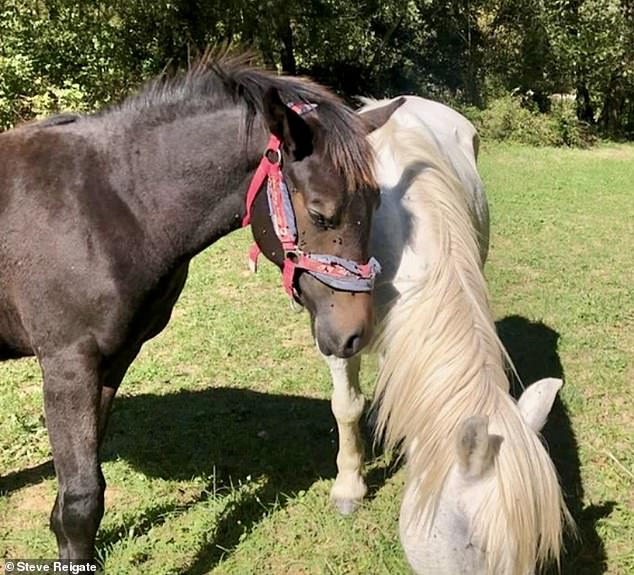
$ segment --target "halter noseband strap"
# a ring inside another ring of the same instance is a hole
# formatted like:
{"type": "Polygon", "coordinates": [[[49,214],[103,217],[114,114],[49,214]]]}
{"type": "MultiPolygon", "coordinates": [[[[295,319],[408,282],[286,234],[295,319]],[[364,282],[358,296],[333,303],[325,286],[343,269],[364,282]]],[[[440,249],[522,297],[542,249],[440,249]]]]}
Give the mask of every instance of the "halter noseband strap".
{"type": "MultiPolygon", "coordinates": [[[[325,284],[338,290],[356,292],[367,292],[372,290],[375,277],[380,271],[380,265],[376,259],[372,258],[365,264],[359,264],[353,261],[335,256],[305,253],[297,246],[297,233],[295,215],[289,191],[284,180],[281,168],[281,142],[275,135],[270,135],[266,150],[248,188],[246,199],[246,212],[242,222],[243,227],[250,224],[252,206],[263,184],[267,179],[267,195],[270,215],[275,232],[282,246],[284,257],[282,275],[284,288],[290,297],[296,297],[295,283],[297,270],[303,270],[325,284]]],[[[315,104],[290,104],[291,109],[300,115],[311,111],[317,107],[315,104]]],[[[250,268],[255,272],[260,249],[255,243],[249,251],[250,268]]]]}

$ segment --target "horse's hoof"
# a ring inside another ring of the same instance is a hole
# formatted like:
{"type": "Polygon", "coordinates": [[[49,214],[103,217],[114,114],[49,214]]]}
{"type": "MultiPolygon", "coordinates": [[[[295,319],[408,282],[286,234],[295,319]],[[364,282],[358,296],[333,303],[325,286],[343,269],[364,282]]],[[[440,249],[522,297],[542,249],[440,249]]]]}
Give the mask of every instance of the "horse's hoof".
{"type": "Polygon", "coordinates": [[[339,498],[333,498],[332,501],[335,506],[340,514],[346,516],[350,515],[356,511],[360,506],[362,501],[361,499],[339,498]]]}

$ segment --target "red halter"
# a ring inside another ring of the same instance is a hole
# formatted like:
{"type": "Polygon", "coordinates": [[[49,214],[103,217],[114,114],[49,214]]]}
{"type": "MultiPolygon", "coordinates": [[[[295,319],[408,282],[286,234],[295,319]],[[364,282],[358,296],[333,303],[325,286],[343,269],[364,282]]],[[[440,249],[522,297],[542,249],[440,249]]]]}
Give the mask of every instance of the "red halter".
{"type": "MultiPolygon", "coordinates": [[[[372,257],[366,264],[358,264],[350,260],[331,255],[307,254],[298,247],[294,212],[290,194],[284,180],[281,168],[281,141],[275,136],[271,134],[265,152],[249,186],[246,197],[246,212],[242,222],[243,227],[250,224],[252,206],[263,184],[267,180],[267,192],[270,214],[275,232],[282,246],[284,257],[282,273],[284,288],[290,297],[296,297],[297,293],[295,288],[296,270],[300,268],[327,285],[343,291],[372,291],[375,276],[380,272],[380,264],[372,257]]],[[[255,243],[249,251],[250,268],[255,271],[257,267],[257,259],[261,251],[255,243]]],[[[294,111],[300,114],[306,113],[316,108],[314,104],[289,105],[294,111]]]]}

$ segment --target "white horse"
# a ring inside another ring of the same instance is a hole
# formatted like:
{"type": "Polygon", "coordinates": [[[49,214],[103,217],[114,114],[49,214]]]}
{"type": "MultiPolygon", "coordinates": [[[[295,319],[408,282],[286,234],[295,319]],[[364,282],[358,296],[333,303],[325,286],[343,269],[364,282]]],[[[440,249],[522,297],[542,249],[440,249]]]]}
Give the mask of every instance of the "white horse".
{"type": "MultiPolygon", "coordinates": [[[[405,491],[400,513],[400,539],[409,563],[417,575],[487,575],[487,550],[479,538],[480,534],[473,529],[478,511],[486,503],[485,498],[496,489],[495,463],[504,437],[488,433],[488,418],[484,416],[472,416],[461,424],[456,435],[454,447],[457,459],[442,488],[435,517],[428,527],[417,509],[417,494],[420,487],[420,479],[412,476],[405,491]]],[[[557,393],[563,383],[561,379],[547,378],[534,383],[521,396],[518,403],[518,409],[528,426],[537,434],[545,423],[557,393]]],[[[504,559],[506,564],[495,573],[516,573],[509,554],[504,559]]],[[[418,442],[412,441],[412,451],[416,451],[418,442]]]]}
{"type": "MultiPolygon", "coordinates": [[[[460,463],[455,441],[468,419],[474,416],[487,418],[491,432],[505,438],[495,458],[491,481],[485,482],[480,504],[463,527],[465,541],[476,541],[484,556],[488,575],[526,575],[548,559],[559,557],[563,524],[569,520],[552,462],[534,431],[528,426],[508,392],[509,385],[505,370],[507,355],[496,333],[482,269],[488,250],[489,219],[487,203],[476,167],[478,136],[470,121],[442,104],[410,96],[382,128],[369,136],[377,156],[377,178],[381,187],[381,203],[372,228],[371,254],[384,266],[375,293],[378,328],[373,348],[380,353],[381,367],[377,383],[378,431],[390,446],[400,445],[408,457],[408,507],[414,509],[412,524],[431,532],[443,506],[442,493],[452,470],[460,463]]],[[[360,357],[346,359],[324,356],[333,377],[332,409],[339,429],[338,473],[330,495],[341,512],[350,513],[367,493],[362,474],[363,450],[358,424],[365,403],[358,384],[360,357]]],[[[386,102],[369,102],[360,113],[386,102]]],[[[428,573],[454,575],[457,571],[447,570],[428,573]]]]}

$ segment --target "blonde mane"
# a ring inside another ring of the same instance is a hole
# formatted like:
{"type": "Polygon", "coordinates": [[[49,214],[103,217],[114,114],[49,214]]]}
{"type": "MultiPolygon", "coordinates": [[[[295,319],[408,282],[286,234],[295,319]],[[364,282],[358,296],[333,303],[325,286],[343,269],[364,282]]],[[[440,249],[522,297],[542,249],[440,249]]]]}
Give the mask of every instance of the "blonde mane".
{"type": "MultiPolygon", "coordinates": [[[[375,404],[378,414],[378,434],[392,447],[399,445],[407,459],[409,481],[420,481],[415,497],[418,514],[430,527],[447,474],[457,461],[455,440],[458,428],[466,418],[476,415],[488,415],[491,432],[504,437],[495,465],[495,480],[488,483],[487,492],[471,526],[487,553],[489,574],[525,575],[550,560],[559,561],[562,544],[562,527],[572,521],[563,501],[554,466],[539,438],[525,423],[510,395],[506,367],[507,353],[497,335],[489,304],[473,213],[462,185],[450,165],[442,156],[432,138],[419,129],[398,128],[389,122],[374,137],[375,150],[389,150],[403,172],[415,165],[416,175],[404,191],[403,204],[410,211],[414,230],[422,220],[433,227],[424,234],[425,245],[411,245],[412,251],[428,254],[429,264],[409,278],[408,287],[392,305],[377,339],[383,358],[376,389],[375,404]]],[[[423,235],[413,239],[421,243],[423,235]]]]}

